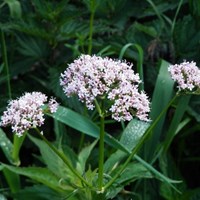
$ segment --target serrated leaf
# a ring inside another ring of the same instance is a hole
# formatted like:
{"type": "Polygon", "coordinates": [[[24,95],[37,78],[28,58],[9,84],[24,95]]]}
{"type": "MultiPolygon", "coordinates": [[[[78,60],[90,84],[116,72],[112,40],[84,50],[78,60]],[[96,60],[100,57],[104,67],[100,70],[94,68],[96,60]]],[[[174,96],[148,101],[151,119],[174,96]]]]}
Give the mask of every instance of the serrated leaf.
{"type": "Polygon", "coordinates": [[[78,171],[82,174],[84,173],[85,169],[86,162],[88,158],[89,157],[91,152],[96,144],[98,140],[95,140],[93,143],[88,146],[83,148],[79,154],[78,156],[78,160],[79,162],[77,163],[77,167],[78,171]]]}
{"type": "Polygon", "coordinates": [[[47,44],[46,45],[45,41],[37,39],[37,40],[33,38],[29,37],[24,37],[22,38],[18,37],[17,39],[19,44],[18,51],[22,54],[28,57],[30,57],[36,60],[46,57],[48,51],[47,44]]]}
{"type": "MultiPolygon", "coordinates": [[[[61,178],[68,179],[73,179],[74,177],[74,176],[63,161],[53,152],[45,142],[34,137],[29,135],[29,137],[34,144],[40,149],[40,152],[42,156],[42,158],[47,166],[49,170],[50,170],[55,174],[61,178]]],[[[70,159],[68,159],[71,165],[72,163],[72,158],[68,157],[70,159]]],[[[72,157],[73,154],[71,152],[67,155],[72,157]]]]}

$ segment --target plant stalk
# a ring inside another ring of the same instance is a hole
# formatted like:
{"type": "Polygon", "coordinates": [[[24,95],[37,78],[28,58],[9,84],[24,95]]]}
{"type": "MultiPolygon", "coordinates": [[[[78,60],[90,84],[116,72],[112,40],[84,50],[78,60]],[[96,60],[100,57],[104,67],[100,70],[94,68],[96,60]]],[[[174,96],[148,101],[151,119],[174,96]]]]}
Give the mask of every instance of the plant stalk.
{"type": "Polygon", "coordinates": [[[7,81],[7,85],[8,95],[9,99],[11,99],[11,88],[10,79],[10,75],[8,63],[7,54],[6,44],[4,34],[2,30],[0,30],[1,40],[2,53],[2,57],[4,64],[6,72],[7,81]]]}
{"type": "Polygon", "coordinates": [[[103,168],[104,162],[104,140],[105,132],[104,128],[105,130],[104,116],[101,116],[100,119],[100,134],[99,149],[99,164],[98,179],[98,185],[99,191],[102,191],[103,185],[103,172],[104,166],[103,168]]]}
{"type": "Polygon", "coordinates": [[[91,55],[92,51],[92,45],[93,31],[94,16],[95,12],[95,0],[90,0],[90,13],[91,11],[90,15],[90,19],[89,30],[89,34],[88,43],[89,41],[88,48],[88,54],[91,55]]]}
{"type": "Polygon", "coordinates": [[[20,137],[15,134],[14,137],[13,145],[12,156],[13,161],[16,166],[19,166],[21,162],[20,163],[19,153],[24,140],[26,136],[27,132],[24,132],[23,136],[21,137],[20,137]]]}

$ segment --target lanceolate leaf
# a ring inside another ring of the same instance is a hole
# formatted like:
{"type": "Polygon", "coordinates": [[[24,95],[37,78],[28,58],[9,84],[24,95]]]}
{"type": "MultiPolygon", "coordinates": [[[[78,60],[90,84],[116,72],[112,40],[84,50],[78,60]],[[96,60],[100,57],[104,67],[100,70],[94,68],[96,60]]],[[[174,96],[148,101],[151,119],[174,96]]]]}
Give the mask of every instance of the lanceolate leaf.
{"type": "MultiPolygon", "coordinates": [[[[168,103],[172,97],[173,91],[174,82],[171,78],[169,74],[168,69],[169,63],[165,62],[167,61],[162,60],[159,73],[156,81],[156,85],[154,91],[152,99],[151,108],[150,118],[154,121],[168,103]]],[[[158,144],[162,133],[164,123],[166,114],[160,119],[160,120],[154,129],[153,132],[152,136],[148,142],[147,142],[145,150],[145,155],[148,160],[151,160],[153,157],[155,152],[155,148],[158,144]]]]}
{"type": "MultiPolygon", "coordinates": [[[[120,141],[120,143],[126,147],[129,151],[132,151],[139,141],[149,126],[149,123],[144,122],[136,119],[132,119],[134,120],[130,121],[126,128],[122,134],[120,141]]],[[[127,154],[119,150],[117,151],[109,157],[105,164],[105,171],[107,171],[114,170],[118,165],[123,158],[127,156],[127,154]]]]}
{"type": "MultiPolygon", "coordinates": [[[[48,115],[61,122],[77,130],[95,138],[99,138],[99,128],[97,125],[87,118],[75,112],[70,109],[66,108],[60,105],[56,113],[52,114],[48,114],[48,115]]],[[[119,149],[124,152],[129,153],[129,152],[126,147],[125,147],[118,141],[110,135],[107,133],[106,132],[105,138],[105,142],[113,147],[117,149],[119,149]]]]}
{"type": "Polygon", "coordinates": [[[181,96],[178,102],[178,105],[177,105],[175,113],[171,123],[168,131],[167,134],[163,147],[165,152],[166,151],[167,151],[173,139],[176,134],[177,129],[181,121],[186,110],[188,106],[189,100],[190,102],[191,95],[186,95],[188,96],[181,96]]]}

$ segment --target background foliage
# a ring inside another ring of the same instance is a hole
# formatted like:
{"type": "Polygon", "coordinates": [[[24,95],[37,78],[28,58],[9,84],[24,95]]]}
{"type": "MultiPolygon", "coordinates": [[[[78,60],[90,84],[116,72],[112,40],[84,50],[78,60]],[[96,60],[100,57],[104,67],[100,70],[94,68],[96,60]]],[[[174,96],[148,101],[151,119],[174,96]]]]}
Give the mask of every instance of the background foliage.
{"type": "MultiPolygon", "coordinates": [[[[0,69],[0,112],[2,113],[10,96],[14,98],[19,96],[26,91],[40,91],[55,96],[61,104],[81,114],[85,113],[84,108],[75,98],[67,99],[64,95],[59,84],[59,77],[69,63],[82,53],[89,53],[116,58],[122,58],[134,63],[137,71],[137,64],[143,65],[144,77],[144,87],[152,101],[152,109],[151,118],[154,119],[160,112],[170,99],[175,87],[166,74],[168,63],[179,63],[185,59],[189,61],[194,60],[200,67],[200,2],[196,0],[179,0],[174,1],[154,0],[111,0],[107,1],[67,0],[56,1],[52,0],[34,0],[30,1],[0,0],[0,20],[1,38],[0,69]],[[94,20],[91,26],[91,13],[94,13],[94,20]],[[7,61],[9,72],[5,61],[5,51],[7,55],[7,61]],[[8,84],[10,78],[10,92],[8,84]]],[[[155,129],[153,135],[140,153],[142,157],[158,170],[171,179],[184,181],[176,186],[182,193],[182,195],[175,191],[167,184],[151,178],[152,174],[137,163],[136,172],[131,172],[137,174],[142,172],[145,180],[131,181],[128,187],[123,190],[119,187],[122,192],[117,196],[113,193],[116,199],[172,199],[195,200],[200,198],[200,165],[199,161],[200,151],[199,145],[200,141],[199,133],[200,109],[200,103],[199,96],[193,97],[184,97],[174,104],[155,129]],[[181,117],[178,121],[173,121],[174,114],[181,117]],[[169,126],[172,121],[174,125],[169,126]]],[[[48,118],[48,122],[43,129],[48,133],[47,137],[57,144],[62,143],[65,153],[71,155],[72,150],[77,153],[88,144],[94,141],[87,134],[82,144],[82,137],[73,126],[67,126],[59,121],[48,118]],[[72,147],[71,151],[68,146],[72,147]]],[[[53,173],[58,167],[42,159],[55,156],[45,150],[44,145],[36,142],[36,138],[31,137],[26,139],[21,151],[21,167],[33,166],[33,168],[17,172],[22,175],[30,177],[35,169],[34,166],[48,166],[45,172],[41,170],[40,174],[48,174],[52,181],[57,181],[53,173]],[[39,152],[33,142],[40,148],[39,152]]],[[[63,195],[59,185],[56,190],[49,189],[56,185],[48,185],[45,180],[39,182],[45,184],[42,186],[29,181],[22,176],[21,189],[14,194],[16,199],[31,199],[33,194],[38,194],[32,199],[48,199],[52,196],[56,199],[60,199],[63,195]]],[[[107,130],[113,137],[120,138],[123,128],[121,124],[108,121],[107,130]]],[[[5,149],[1,143],[0,161],[9,164],[9,150],[12,148],[2,130],[1,141],[7,141],[9,149],[5,149]]],[[[0,185],[2,198],[10,197],[10,191],[3,175],[0,175],[0,185]]],[[[97,164],[97,149],[92,154],[88,153],[88,164],[91,160],[94,168],[97,164]]],[[[106,159],[113,155],[113,150],[108,146],[106,154],[106,159]]],[[[87,117],[98,123],[95,119],[95,113],[89,113],[87,117]]],[[[36,173],[32,180],[39,181],[36,173]]],[[[6,167],[11,171],[15,171],[14,167],[6,167]]],[[[12,141],[12,134],[7,134],[12,141]]],[[[107,162],[114,162],[112,157],[107,162]]],[[[119,183],[127,180],[120,179],[119,183]]],[[[60,174],[66,173],[60,170],[60,174]]],[[[72,156],[72,160],[77,158],[72,156]]]]}

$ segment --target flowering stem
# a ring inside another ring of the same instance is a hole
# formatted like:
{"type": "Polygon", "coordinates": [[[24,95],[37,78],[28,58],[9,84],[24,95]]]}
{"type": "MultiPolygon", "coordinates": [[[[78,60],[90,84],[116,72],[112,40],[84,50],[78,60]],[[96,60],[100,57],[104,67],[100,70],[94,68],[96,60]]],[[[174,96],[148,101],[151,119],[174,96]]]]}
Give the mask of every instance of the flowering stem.
{"type": "Polygon", "coordinates": [[[103,172],[104,156],[104,137],[105,133],[104,129],[105,125],[104,120],[104,116],[101,116],[100,119],[100,134],[99,149],[99,165],[98,180],[98,187],[100,191],[102,191],[103,183],[103,172]]]}
{"type": "Polygon", "coordinates": [[[127,166],[130,161],[131,161],[133,157],[137,152],[143,144],[146,139],[155,127],[163,115],[168,109],[173,102],[174,102],[178,95],[175,95],[168,104],[162,111],[159,115],[151,125],[146,131],[145,133],[138,143],[132,151],[132,152],[127,159],[120,169],[118,171],[114,177],[105,185],[103,189],[105,190],[109,188],[120,175],[124,170],[127,166]]]}
{"type": "Polygon", "coordinates": [[[24,132],[22,137],[20,137],[15,134],[14,137],[13,147],[12,156],[13,161],[15,165],[19,166],[20,164],[19,153],[23,142],[26,136],[26,131],[24,132]]]}
{"type": "Polygon", "coordinates": [[[89,42],[88,49],[88,54],[90,55],[92,51],[92,44],[93,30],[94,15],[95,11],[95,0],[90,0],[90,12],[91,10],[90,19],[89,34],[89,40],[88,38],[89,42]]]}
{"type": "Polygon", "coordinates": [[[11,98],[11,90],[10,79],[10,75],[8,63],[7,54],[5,39],[4,34],[2,30],[0,30],[1,34],[1,41],[2,53],[2,57],[6,71],[7,82],[8,96],[10,100],[11,98]]]}
{"type": "Polygon", "coordinates": [[[75,176],[76,176],[86,185],[90,187],[92,187],[79,173],[75,170],[73,166],[71,166],[70,162],[68,160],[65,155],[54,147],[41,133],[38,128],[35,128],[35,129],[39,135],[48,146],[52,149],[54,153],[58,155],[67,166],[72,172],[75,176]]]}

